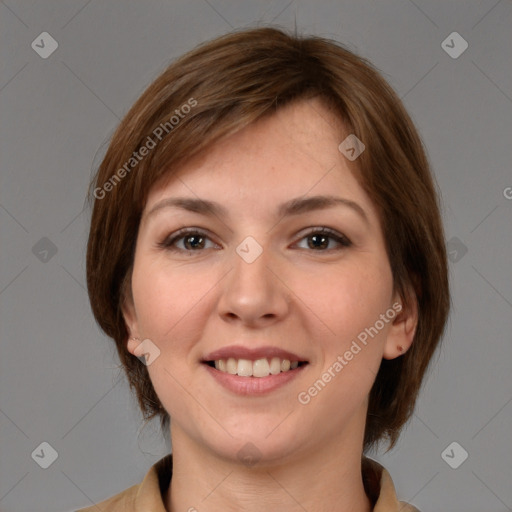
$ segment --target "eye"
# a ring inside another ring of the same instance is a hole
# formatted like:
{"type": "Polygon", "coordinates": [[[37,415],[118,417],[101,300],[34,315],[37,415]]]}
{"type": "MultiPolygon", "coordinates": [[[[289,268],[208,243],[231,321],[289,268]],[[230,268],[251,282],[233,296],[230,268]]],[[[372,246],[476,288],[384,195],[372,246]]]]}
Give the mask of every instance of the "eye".
{"type": "Polygon", "coordinates": [[[210,240],[208,236],[204,231],[193,228],[185,228],[177,231],[158,244],[159,247],[169,250],[193,252],[194,251],[199,251],[212,248],[218,248],[219,246],[210,240]]]}
{"type": "Polygon", "coordinates": [[[320,252],[325,252],[338,249],[339,250],[352,246],[352,242],[345,236],[329,228],[323,227],[314,227],[316,228],[311,228],[307,234],[301,238],[297,245],[300,249],[311,249],[320,252]]]}

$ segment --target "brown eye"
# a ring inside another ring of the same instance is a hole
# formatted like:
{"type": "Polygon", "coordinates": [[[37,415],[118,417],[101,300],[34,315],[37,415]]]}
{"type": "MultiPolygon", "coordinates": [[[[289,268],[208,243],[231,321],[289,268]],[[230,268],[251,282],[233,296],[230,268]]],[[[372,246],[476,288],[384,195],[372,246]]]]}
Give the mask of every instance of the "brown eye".
{"type": "Polygon", "coordinates": [[[204,248],[205,242],[205,238],[200,235],[188,235],[184,237],[181,238],[183,239],[185,248],[191,250],[195,250],[204,248]]]}
{"type": "Polygon", "coordinates": [[[307,237],[308,241],[308,244],[309,248],[314,249],[324,249],[328,248],[329,242],[329,237],[328,237],[324,235],[312,235],[307,237]]]}
{"type": "Polygon", "coordinates": [[[174,251],[189,252],[200,251],[212,248],[218,248],[219,246],[213,242],[206,234],[201,231],[189,229],[182,229],[167,237],[164,241],[159,243],[158,246],[167,250],[174,251]]]}
{"type": "Polygon", "coordinates": [[[314,228],[299,241],[298,246],[304,249],[311,249],[315,251],[322,252],[350,247],[352,244],[348,238],[341,234],[329,228],[314,228]]]}

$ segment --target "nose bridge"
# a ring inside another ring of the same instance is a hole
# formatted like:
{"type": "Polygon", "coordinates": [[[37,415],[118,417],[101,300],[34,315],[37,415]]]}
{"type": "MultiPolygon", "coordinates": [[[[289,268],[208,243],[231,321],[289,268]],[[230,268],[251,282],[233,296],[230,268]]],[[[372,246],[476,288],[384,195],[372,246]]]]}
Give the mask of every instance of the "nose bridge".
{"type": "Polygon", "coordinates": [[[272,253],[271,249],[260,244],[252,237],[247,237],[236,248],[231,257],[232,270],[224,284],[222,295],[219,305],[219,313],[225,318],[239,318],[242,322],[253,323],[270,319],[276,319],[283,316],[287,309],[287,301],[285,291],[281,284],[270,269],[274,267],[275,257],[272,253]]]}
{"type": "Polygon", "coordinates": [[[267,246],[265,249],[250,236],[248,240],[244,240],[236,249],[233,255],[232,261],[234,268],[233,276],[237,282],[245,286],[253,286],[258,284],[262,284],[261,289],[263,289],[267,278],[268,267],[271,263],[272,257],[270,249],[267,246]]]}

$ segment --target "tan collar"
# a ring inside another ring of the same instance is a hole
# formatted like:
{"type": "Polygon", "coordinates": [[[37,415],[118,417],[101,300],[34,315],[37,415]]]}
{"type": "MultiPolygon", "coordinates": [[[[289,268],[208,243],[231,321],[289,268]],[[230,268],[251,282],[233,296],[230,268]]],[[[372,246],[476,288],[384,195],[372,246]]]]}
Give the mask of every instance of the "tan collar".
{"type": "Polygon", "coordinates": [[[376,461],[367,457],[363,457],[362,462],[362,468],[363,480],[365,487],[365,491],[374,505],[373,512],[419,512],[417,508],[402,501],[398,501],[394,485],[389,472],[380,464],[376,461]]]}

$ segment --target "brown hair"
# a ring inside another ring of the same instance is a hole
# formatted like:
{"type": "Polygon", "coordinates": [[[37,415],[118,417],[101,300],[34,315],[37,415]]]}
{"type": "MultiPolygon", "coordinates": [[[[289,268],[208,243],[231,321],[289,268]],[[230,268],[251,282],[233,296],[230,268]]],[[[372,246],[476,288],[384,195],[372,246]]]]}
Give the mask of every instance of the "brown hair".
{"type": "Polygon", "coordinates": [[[128,332],[122,314],[122,302],[131,291],[130,280],[140,218],[151,187],[164,176],[168,177],[179,164],[206,147],[295,100],[319,97],[365,145],[367,149],[357,158],[358,180],[376,206],[379,213],[396,290],[407,307],[416,302],[418,309],[418,323],[413,344],[402,357],[383,361],[370,393],[364,441],[365,450],[387,437],[390,449],[396,443],[400,430],[412,413],[424,374],[443,332],[449,309],[449,292],[445,244],[436,191],[422,143],[410,118],[396,94],[370,63],[333,41],[322,38],[292,35],[275,28],[257,28],[232,33],[203,44],[170,65],[147,89],[128,112],[115,132],[90,189],[90,199],[94,201],[87,253],[87,285],[93,313],[102,330],[115,341],[121,362],[146,421],[160,415],[162,430],[169,426],[169,418],[154,390],[145,365],[126,350],[128,332]]]}

